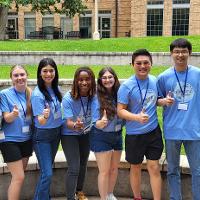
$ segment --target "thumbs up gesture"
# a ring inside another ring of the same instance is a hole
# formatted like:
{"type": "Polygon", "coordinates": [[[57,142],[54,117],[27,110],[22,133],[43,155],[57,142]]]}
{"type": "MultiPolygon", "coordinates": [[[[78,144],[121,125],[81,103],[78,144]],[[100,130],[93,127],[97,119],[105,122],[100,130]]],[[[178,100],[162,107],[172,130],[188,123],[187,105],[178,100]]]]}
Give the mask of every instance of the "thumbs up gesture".
{"type": "Polygon", "coordinates": [[[77,117],[77,119],[75,123],[75,129],[78,130],[82,130],[84,128],[84,124],[81,118],[79,117],[77,117]]]}
{"type": "Polygon", "coordinates": [[[19,110],[17,106],[18,105],[14,105],[12,113],[14,117],[18,117],[19,115],[19,110]]]}
{"type": "Polygon", "coordinates": [[[148,122],[149,118],[149,115],[145,113],[145,109],[143,107],[142,111],[138,114],[138,122],[143,124],[148,122]]]}
{"type": "Polygon", "coordinates": [[[104,109],[102,118],[96,122],[96,124],[97,128],[102,129],[108,125],[108,121],[107,114],[106,110],[104,109]]]}
{"type": "Polygon", "coordinates": [[[172,93],[173,92],[169,91],[165,99],[165,105],[167,106],[171,106],[174,102],[174,98],[172,97],[172,93]]]}
{"type": "Polygon", "coordinates": [[[50,114],[50,109],[49,104],[46,104],[44,110],[43,111],[43,115],[45,119],[49,119],[48,118],[50,114]]]}

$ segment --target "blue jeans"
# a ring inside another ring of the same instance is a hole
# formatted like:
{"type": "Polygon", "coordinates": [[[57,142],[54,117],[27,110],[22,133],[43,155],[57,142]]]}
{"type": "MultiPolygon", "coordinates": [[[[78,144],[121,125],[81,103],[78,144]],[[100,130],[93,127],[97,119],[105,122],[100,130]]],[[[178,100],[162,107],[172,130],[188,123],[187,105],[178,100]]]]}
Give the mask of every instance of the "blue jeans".
{"type": "Polygon", "coordinates": [[[40,175],[36,188],[34,196],[34,200],[50,200],[50,186],[53,172],[52,171],[52,167],[56,153],[57,153],[58,146],[60,141],[60,137],[61,129],[59,126],[58,128],[48,129],[39,129],[35,128],[35,131],[33,137],[33,148],[36,154],[38,161],[40,169],[40,175]]]}
{"type": "Polygon", "coordinates": [[[61,140],[62,147],[67,161],[68,167],[68,168],[66,176],[66,191],[67,199],[70,200],[75,200],[75,195],[76,191],[81,191],[83,188],[85,177],[87,167],[87,163],[90,150],[89,139],[89,134],[85,134],[87,135],[71,135],[65,136],[67,135],[62,135],[61,140]]]}
{"type": "Polygon", "coordinates": [[[186,154],[189,164],[191,172],[192,178],[192,192],[193,200],[200,200],[200,140],[166,140],[166,153],[168,165],[168,171],[167,173],[168,183],[170,194],[170,200],[182,200],[181,189],[180,166],[179,168],[180,160],[180,154],[181,146],[183,143],[185,150],[186,154]]]}

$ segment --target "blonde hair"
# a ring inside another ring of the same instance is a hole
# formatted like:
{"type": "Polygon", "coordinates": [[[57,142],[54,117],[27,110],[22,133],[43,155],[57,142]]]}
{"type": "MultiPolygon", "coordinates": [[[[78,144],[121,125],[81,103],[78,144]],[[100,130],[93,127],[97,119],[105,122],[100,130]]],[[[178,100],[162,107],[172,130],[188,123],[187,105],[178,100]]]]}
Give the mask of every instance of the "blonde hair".
{"type": "MultiPolygon", "coordinates": [[[[32,90],[30,87],[26,86],[25,92],[26,98],[26,112],[27,116],[33,115],[32,114],[31,100],[30,102],[32,90]]],[[[15,65],[11,67],[10,72],[10,78],[12,78],[12,74],[15,69],[18,68],[23,69],[26,73],[28,77],[28,73],[24,66],[20,65],[15,65]]]]}

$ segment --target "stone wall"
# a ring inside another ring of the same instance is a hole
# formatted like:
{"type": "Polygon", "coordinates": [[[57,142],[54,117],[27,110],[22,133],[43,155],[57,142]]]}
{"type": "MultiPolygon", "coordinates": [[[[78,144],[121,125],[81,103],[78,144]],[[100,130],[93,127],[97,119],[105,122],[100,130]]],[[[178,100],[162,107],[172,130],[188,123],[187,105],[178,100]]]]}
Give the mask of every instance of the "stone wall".
{"type": "MultiPolygon", "coordinates": [[[[89,66],[98,65],[129,65],[131,62],[132,53],[130,52],[47,52],[26,52],[16,52],[4,51],[0,51],[0,65],[11,65],[18,64],[33,65],[33,64],[37,65],[40,60],[45,57],[50,57],[54,59],[57,64],[66,65],[91,65],[89,66]]],[[[161,52],[159,53],[152,53],[153,61],[153,65],[156,66],[171,66],[172,64],[170,53],[167,53],[161,52]]],[[[190,58],[190,59],[189,63],[195,66],[199,66],[200,68],[200,53],[193,52],[190,58]]]]}

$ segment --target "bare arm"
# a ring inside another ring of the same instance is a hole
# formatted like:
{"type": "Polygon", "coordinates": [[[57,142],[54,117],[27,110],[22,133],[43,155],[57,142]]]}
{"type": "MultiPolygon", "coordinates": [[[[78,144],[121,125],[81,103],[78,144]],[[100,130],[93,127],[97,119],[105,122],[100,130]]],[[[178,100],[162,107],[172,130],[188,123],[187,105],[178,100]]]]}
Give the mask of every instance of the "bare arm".
{"type": "Polygon", "coordinates": [[[126,120],[132,121],[136,121],[140,123],[147,123],[149,119],[149,116],[148,116],[143,109],[140,113],[136,114],[132,113],[127,110],[127,105],[125,104],[118,103],[117,108],[117,112],[119,117],[126,120]]]}
{"type": "Polygon", "coordinates": [[[15,105],[12,112],[4,112],[3,114],[4,120],[8,123],[10,123],[14,121],[19,115],[19,111],[17,106],[15,105]]]}

